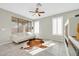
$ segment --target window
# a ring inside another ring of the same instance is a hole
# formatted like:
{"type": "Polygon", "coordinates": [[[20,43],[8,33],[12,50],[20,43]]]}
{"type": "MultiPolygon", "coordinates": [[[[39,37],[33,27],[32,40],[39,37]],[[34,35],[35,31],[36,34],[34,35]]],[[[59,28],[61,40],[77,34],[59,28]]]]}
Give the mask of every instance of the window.
{"type": "Polygon", "coordinates": [[[34,32],[35,34],[39,34],[39,21],[35,21],[34,24],[34,32]]]}
{"type": "Polygon", "coordinates": [[[62,16],[60,17],[56,17],[52,19],[52,34],[55,35],[63,35],[63,17],[62,16]]]}

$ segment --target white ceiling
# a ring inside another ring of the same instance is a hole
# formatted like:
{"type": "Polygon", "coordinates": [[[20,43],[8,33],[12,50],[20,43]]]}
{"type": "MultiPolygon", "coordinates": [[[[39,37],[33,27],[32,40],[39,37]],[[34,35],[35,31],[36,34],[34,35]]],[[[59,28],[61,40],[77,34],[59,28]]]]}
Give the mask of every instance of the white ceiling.
{"type": "Polygon", "coordinates": [[[45,10],[45,14],[42,14],[42,16],[33,16],[33,14],[28,12],[28,11],[33,10],[35,10],[36,4],[37,3],[0,3],[0,8],[2,8],[9,11],[16,13],[29,18],[32,19],[37,19],[45,17],[52,15],[55,15],[56,14],[65,12],[73,10],[79,9],[79,3],[40,3],[42,4],[42,8],[44,12],[45,10]]]}

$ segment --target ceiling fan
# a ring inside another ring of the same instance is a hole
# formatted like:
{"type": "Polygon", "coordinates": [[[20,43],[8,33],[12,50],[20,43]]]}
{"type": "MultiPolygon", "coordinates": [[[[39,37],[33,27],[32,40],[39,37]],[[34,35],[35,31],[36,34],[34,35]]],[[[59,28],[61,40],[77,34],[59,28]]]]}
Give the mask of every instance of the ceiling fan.
{"type": "Polygon", "coordinates": [[[37,6],[35,10],[33,11],[28,11],[35,14],[32,15],[42,16],[40,15],[46,12],[43,11],[40,11],[40,8],[39,7],[43,6],[39,3],[35,6],[37,6]]]}

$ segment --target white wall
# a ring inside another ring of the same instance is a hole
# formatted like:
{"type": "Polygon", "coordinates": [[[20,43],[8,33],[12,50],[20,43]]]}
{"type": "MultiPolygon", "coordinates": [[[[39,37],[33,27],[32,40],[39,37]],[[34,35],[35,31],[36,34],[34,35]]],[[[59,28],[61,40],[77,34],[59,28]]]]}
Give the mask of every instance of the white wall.
{"type": "Polygon", "coordinates": [[[0,44],[2,44],[6,43],[11,42],[10,35],[11,37],[11,29],[13,25],[11,21],[11,16],[22,18],[27,20],[31,20],[20,15],[7,11],[0,8],[0,44]],[[3,31],[1,31],[2,28],[6,29],[3,31]]]}
{"type": "MultiPolygon", "coordinates": [[[[63,16],[63,33],[64,33],[64,25],[67,19],[69,19],[69,18],[74,16],[72,15],[78,14],[79,10],[73,10],[75,11],[71,11],[59,14],[50,16],[45,18],[37,19],[36,20],[40,21],[40,35],[39,33],[40,37],[41,37],[45,39],[50,39],[58,41],[64,41],[64,37],[62,36],[56,36],[52,35],[52,17],[61,16],[63,16]]],[[[73,29],[70,30],[73,31],[73,29]]],[[[71,31],[70,33],[72,34],[71,31]]],[[[63,34],[63,35],[64,35],[64,34],[63,34]]]]}
{"type": "Polygon", "coordinates": [[[39,19],[38,18],[40,28],[39,29],[39,36],[42,38],[46,39],[50,39],[58,41],[63,41],[63,36],[58,36],[54,35],[56,36],[52,35],[52,16],[50,16],[45,18],[39,19]]]}

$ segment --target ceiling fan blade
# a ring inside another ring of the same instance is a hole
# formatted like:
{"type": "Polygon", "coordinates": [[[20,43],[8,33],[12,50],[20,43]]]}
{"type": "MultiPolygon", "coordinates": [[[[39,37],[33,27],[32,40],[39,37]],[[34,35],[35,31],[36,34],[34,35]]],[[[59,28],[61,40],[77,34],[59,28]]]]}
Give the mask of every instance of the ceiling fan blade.
{"type": "Polygon", "coordinates": [[[39,10],[39,8],[36,8],[36,10],[39,10]]]}
{"type": "Polygon", "coordinates": [[[38,12],[41,13],[46,13],[44,11],[42,12],[38,12]]]}
{"type": "Polygon", "coordinates": [[[33,11],[28,11],[34,13],[36,12],[33,11]]]}
{"type": "Polygon", "coordinates": [[[34,11],[38,12],[39,8],[35,8],[37,9],[34,11]]]}
{"type": "Polygon", "coordinates": [[[41,16],[39,12],[38,15],[39,16],[41,16]]]}

